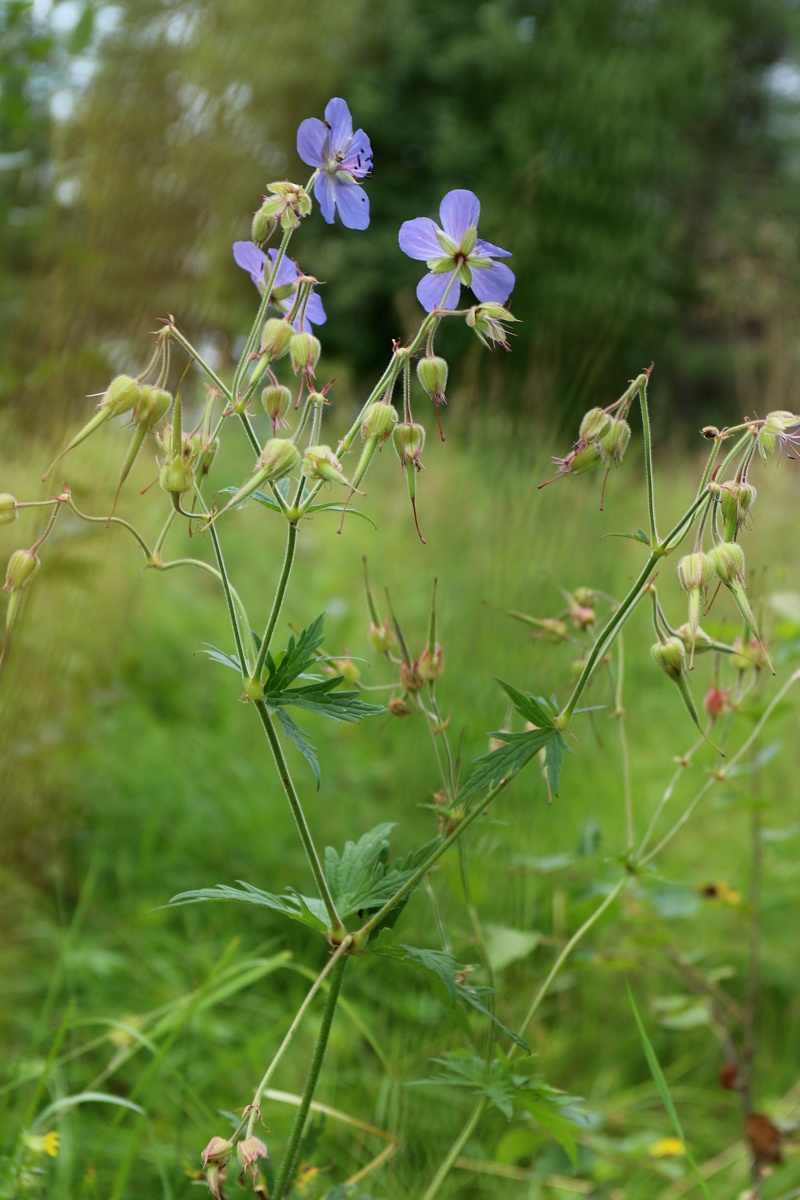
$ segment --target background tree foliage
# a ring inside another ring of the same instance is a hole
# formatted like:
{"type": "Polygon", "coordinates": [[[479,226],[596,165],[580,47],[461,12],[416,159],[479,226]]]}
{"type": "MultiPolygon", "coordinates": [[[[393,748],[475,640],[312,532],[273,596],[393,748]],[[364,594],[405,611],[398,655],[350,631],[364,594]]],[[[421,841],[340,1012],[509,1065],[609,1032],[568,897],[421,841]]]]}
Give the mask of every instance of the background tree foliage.
{"type": "MultiPolygon", "coordinates": [[[[213,337],[222,353],[247,319],[251,284],[231,263],[230,242],[248,234],[249,217],[269,180],[306,177],[293,149],[297,123],[338,93],[373,139],[376,169],[370,185],[373,224],[368,237],[309,221],[294,246],[304,268],[327,281],[325,351],[348,356],[359,373],[376,367],[414,309],[418,268],[399,254],[395,235],[403,219],[435,211],[449,188],[469,187],[482,198],[484,235],[512,248],[518,282],[512,305],[522,319],[510,368],[518,386],[503,390],[508,406],[572,414],[584,404],[612,398],[625,376],[655,358],[662,387],[694,422],[738,390],[739,406],[764,406],[763,390],[783,391],[796,337],[798,280],[794,208],[798,78],[792,65],[797,18],[791,0],[489,0],[485,3],[347,0],[335,6],[300,0],[290,6],[262,0],[122,0],[115,30],[95,44],[96,72],[71,119],[56,126],[52,153],[68,204],[54,205],[47,231],[40,237],[39,279],[14,327],[13,344],[24,347],[24,364],[6,395],[20,404],[61,403],[104,384],[108,358],[127,360],[131,339],[152,328],[157,315],[173,311],[195,337],[213,337]]],[[[491,360],[484,355],[469,366],[476,396],[491,388],[491,360]]]]}

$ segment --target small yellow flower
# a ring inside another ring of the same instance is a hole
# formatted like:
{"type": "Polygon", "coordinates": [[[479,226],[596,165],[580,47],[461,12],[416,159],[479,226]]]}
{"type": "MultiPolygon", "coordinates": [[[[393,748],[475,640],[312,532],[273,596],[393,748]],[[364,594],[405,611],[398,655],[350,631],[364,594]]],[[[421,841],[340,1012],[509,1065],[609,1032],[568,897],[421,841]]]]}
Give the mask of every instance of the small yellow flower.
{"type": "Polygon", "coordinates": [[[685,1154],[685,1148],[683,1143],[679,1138],[673,1137],[668,1137],[659,1140],[650,1145],[648,1153],[653,1157],[658,1157],[677,1156],[685,1154]]]}
{"type": "Polygon", "coordinates": [[[717,880],[710,884],[701,886],[697,890],[701,896],[707,899],[714,899],[730,906],[737,906],[741,903],[742,899],[741,893],[732,888],[723,880],[717,880]]]}
{"type": "Polygon", "coordinates": [[[60,1140],[60,1134],[56,1131],[51,1131],[45,1135],[23,1134],[23,1140],[27,1150],[35,1154],[43,1154],[53,1157],[57,1157],[60,1140]]]}

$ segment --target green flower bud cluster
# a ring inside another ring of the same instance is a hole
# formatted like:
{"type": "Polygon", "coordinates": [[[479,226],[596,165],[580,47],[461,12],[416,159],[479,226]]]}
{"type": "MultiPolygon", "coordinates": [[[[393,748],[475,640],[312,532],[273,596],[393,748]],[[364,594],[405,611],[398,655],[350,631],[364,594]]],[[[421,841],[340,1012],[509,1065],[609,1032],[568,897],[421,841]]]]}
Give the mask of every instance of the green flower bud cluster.
{"type": "Polygon", "coordinates": [[[731,480],[719,485],[718,500],[719,506],[725,525],[725,542],[732,542],[745,520],[756,498],[757,494],[755,487],[744,480],[731,480]]]}
{"type": "Polygon", "coordinates": [[[253,218],[251,232],[253,242],[261,248],[267,243],[279,225],[284,231],[295,228],[303,217],[310,213],[312,206],[311,198],[302,186],[286,181],[269,184],[267,189],[270,195],[266,197],[253,218]]]}
{"type": "Polygon", "coordinates": [[[506,326],[517,321],[510,311],[497,302],[487,302],[473,307],[468,310],[465,318],[467,326],[473,329],[477,337],[487,348],[492,349],[499,345],[504,349],[510,349],[507,335],[509,331],[506,326]]]}

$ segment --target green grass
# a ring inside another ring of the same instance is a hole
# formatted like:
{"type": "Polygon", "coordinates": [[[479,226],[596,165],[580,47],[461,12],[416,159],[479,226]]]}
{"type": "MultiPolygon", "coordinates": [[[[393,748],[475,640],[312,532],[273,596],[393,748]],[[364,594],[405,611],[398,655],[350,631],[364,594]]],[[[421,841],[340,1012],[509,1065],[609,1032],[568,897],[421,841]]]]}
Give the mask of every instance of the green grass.
{"type": "MultiPolygon", "coordinates": [[[[271,891],[312,885],[257,722],[239,698],[237,680],[200,653],[203,642],[231,649],[218,587],[199,572],[145,573],[129,536],[64,522],[29,596],[0,688],[3,867],[8,903],[0,920],[0,1019],[7,1067],[0,1089],[0,1125],[5,1152],[48,1104],[86,1090],[101,1092],[145,1110],[89,1102],[61,1114],[61,1152],[44,1163],[54,1199],[202,1195],[190,1177],[210,1136],[228,1131],[224,1113],[246,1104],[326,953],[317,938],[263,910],[218,903],[166,911],[161,906],[177,891],[243,879],[271,891]]],[[[748,906],[701,900],[695,889],[719,879],[746,895],[749,871],[748,829],[754,797],[768,828],[788,835],[765,843],[762,990],[756,1106],[786,1118],[794,1115],[797,1044],[795,825],[798,819],[791,747],[798,719],[790,704],[764,741],[784,740],[784,749],[762,772],[719,787],[657,863],[661,878],[637,880],[575,951],[528,1033],[546,1081],[584,1099],[592,1121],[581,1133],[577,1168],[533,1120],[490,1113],[475,1132],[443,1197],[569,1197],[582,1180],[585,1195],[633,1200],[673,1196],[672,1175],[692,1186],[685,1159],[655,1159],[648,1148],[671,1131],[625,996],[626,975],[700,1170],[742,1137],[737,1097],[719,1087],[720,1030],[692,997],[675,959],[682,957],[743,1000],[747,957],[748,906]]],[[[379,529],[352,518],[337,537],[335,513],[304,528],[280,638],[327,610],[328,650],[369,659],[361,569],[366,554],[376,599],[386,586],[413,653],[423,646],[434,577],[447,672],[436,690],[466,764],[482,753],[506,714],[497,676],[524,690],[564,697],[575,647],[530,640],[526,628],[482,603],[550,616],[562,606],[558,587],[592,586],[620,597],[642,561],[641,546],[601,536],[645,523],[641,480],[633,463],[611,477],[604,514],[597,511],[599,479],[567,480],[539,492],[549,465],[529,431],[485,428],[466,440],[430,441],[419,489],[424,548],[416,538],[397,462],[385,451],[367,481],[366,509],[379,529]]],[[[509,929],[539,934],[537,947],[498,972],[498,1014],[517,1026],[560,948],[619,876],[625,829],[617,727],[604,710],[577,725],[554,805],[532,766],[467,838],[472,891],[493,952],[502,953],[509,929]]],[[[461,1089],[405,1086],[432,1074],[430,1059],[465,1044],[419,978],[369,956],[351,965],[318,1099],[398,1137],[399,1153],[363,1187],[384,1198],[420,1195],[473,1106],[461,1089]]],[[[303,721],[319,750],[324,782],[318,796],[304,761],[288,751],[318,842],[340,847],[382,821],[397,821],[393,850],[402,853],[434,835],[435,762],[418,718],[372,720],[359,727],[329,727],[310,716],[303,721]]],[[[672,684],[651,665],[649,617],[644,606],[626,632],[626,705],[637,828],[642,830],[693,730],[672,684]]],[[[755,532],[743,540],[759,591],[766,563],[766,591],[800,591],[793,522],[792,463],[761,475],[755,532]]],[[[229,568],[257,627],[263,624],[282,558],[281,523],[252,505],[220,522],[229,568]]],[[[329,1118],[312,1162],[325,1169],[304,1195],[322,1196],[382,1150],[381,1140],[329,1118]]],[[[104,513],[121,449],[112,430],[75,453],[69,477],[83,510],[104,513]]],[[[479,961],[453,853],[431,880],[441,920],[459,961],[479,961]]],[[[320,1013],[316,1006],[273,1082],[280,1091],[298,1092],[320,1013]]],[[[416,946],[442,946],[429,899],[421,889],[402,918],[402,936],[416,946]]],[[[672,451],[664,481],[666,526],[692,492],[694,463],[672,451]]],[[[725,1200],[746,1186],[744,1148],[737,1159],[708,1180],[714,1200],[725,1200]]],[[[291,1118],[291,1106],[269,1103],[266,1140],[279,1151],[291,1118]]],[[[764,1198],[783,1196],[800,1181],[800,1166],[791,1158],[765,1186],[764,1198]]],[[[2,532],[1,552],[32,542],[38,524],[29,514],[2,532]]],[[[659,583],[679,624],[683,605],[666,562],[659,583]]],[[[37,449],[2,486],[22,497],[37,449]]],[[[234,454],[214,478],[237,483],[246,467],[234,454]]],[[[124,516],[150,475],[143,465],[128,485],[124,516]]],[[[155,489],[141,502],[152,537],[159,522],[155,489]]],[[[692,771],[699,787],[714,759],[703,751],[692,771]]],[[[692,685],[701,700],[709,667],[703,662],[692,685]]],[[[363,677],[387,678],[382,664],[362,664],[363,677]]],[[[714,619],[736,624],[720,596],[714,619]]],[[[683,788],[671,804],[676,814],[692,793],[683,788]]],[[[476,1054],[485,1029],[474,1020],[476,1054]]],[[[187,552],[210,553],[199,538],[187,552]]],[[[592,701],[609,700],[600,682],[592,701]]]]}

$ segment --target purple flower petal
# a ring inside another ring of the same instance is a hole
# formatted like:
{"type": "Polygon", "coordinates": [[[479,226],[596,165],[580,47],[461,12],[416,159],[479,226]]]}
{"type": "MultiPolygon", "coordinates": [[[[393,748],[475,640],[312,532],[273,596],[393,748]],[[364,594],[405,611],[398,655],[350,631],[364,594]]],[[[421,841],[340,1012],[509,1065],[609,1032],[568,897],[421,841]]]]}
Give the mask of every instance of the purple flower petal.
{"type": "MultiPolygon", "coordinates": [[[[305,312],[306,322],[316,325],[320,325],[326,322],[326,315],[321,298],[313,292],[308,299],[305,312]]],[[[303,328],[303,332],[308,331],[303,328]]]]}
{"type": "Polygon", "coordinates": [[[477,239],[473,252],[474,255],[497,257],[506,257],[511,256],[512,252],[507,251],[481,239],[477,239]]]}
{"type": "Polygon", "coordinates": [[[429,218],[421,217],[406,221],[401,226],[398,237],[399,245],[402,251],[411,258],[422,261],[428,261],[442,256],[442,249],[436,237],[437,225],[429,218]]]}
{"type": "Polygon", "coordinates": [[[353,134],[352,118],[347,104],[342,98],[333,98],[327,104],[325,110],[325,121],[329,127],[330,145],[335,150],[343,150],[353,134]]]}
{"type": "Polygon", "coordinates": [[[369,199],[364,189],[349,177],[339,174],[333,182],[333,189],[334,197],[342,224],[351,229],[362,230],[368,227],[370,218],[369,199]]]}
{"type": "Polygon", "coordinates": [[[476,195],[470,191],[462,189],[457,189],[448,193],[443,199],[440,206],[440,217],[443,229],[457,245],[463,236],[470,227],[477,227],[480,213],[480,203],[476,195]]]}
{"type": "Polygon", "coordinates": [[[488,268],[472,268],[472,278],[471,289],[480,302],[494,301],[502,304],[507,300],[515,285],[515,277],[512,271],[502,263],[494,263],[488,268]]]}
{"type": "Polygon", "coordinates": [[[457,271],[450,274],[439,274],[429,273],[425,275],[418,285],[416,291],[417,297],[423,307],[428,313],[440,308],[453,309],[458,307],[460,295],[460,284],[457,277],[457,271]]]}
{"type": "MultiPolygon", "coordinates": [[[[281,260],[275,279],[273,281],[273,287],[284,286],[294,283],[297,278],[298,272],[297,264],[291,259],[284,256],[281,260]]],[[[273,248],[268,251],[270,262],[270,269],[272,272],[278,254],[277,250],[273,248]]]]}
{"type": "Polygon", "coordinates": [[[251,241],[238,241],[233,244],[233,255],[237,265],[250,273],[251,278],[256,286],[264,283],[264,273],[266,261],[266,255],[251,241]]]}
{"type": "Polygon", "coordinates": [[[372,171],[372,157],[371,144],[369,139],[363,130],[359,129],[351,138],[344,152],[344,158],[341,164],[341,169],[348,171],[358,180],[367,177],[372,171]]]}
{"type": "Polygon", "coordinates": [[[314,193],[320,208],[321,213],[325,221],[330,224],[334,222],[336,192],[334,182],[326,172],[321,172],[317,177],[314,184],[314,193]]]}
{"type": "Polygon", "coordinates": [[[328,131],[324,123],[316,117],[304,119],[298,128],[297,137],[297,153],[303,162],[314,167],[325,167],[324,152],[328,131]]]}

